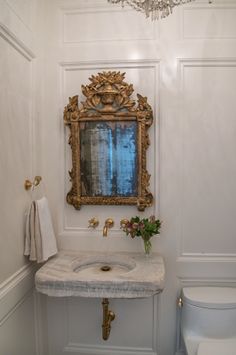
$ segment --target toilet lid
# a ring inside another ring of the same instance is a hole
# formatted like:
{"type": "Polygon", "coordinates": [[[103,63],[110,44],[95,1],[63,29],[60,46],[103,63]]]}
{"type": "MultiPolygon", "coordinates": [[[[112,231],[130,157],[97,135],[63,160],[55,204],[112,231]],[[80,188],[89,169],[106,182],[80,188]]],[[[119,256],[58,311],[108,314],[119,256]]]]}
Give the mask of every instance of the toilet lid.
{"type": "Polygon", "coordinates": [[[236,287],[185,287],[182,292],[183,296],[183,301],[199,307],[214,308],[222,309],[229,308],[236,308],[236,287]]]}
{"type": "Polygon", "coordinates": [[[203,342],[199,344],[197,355],[236,355],[236,341],[220,341],[216,342],[203,342]]]}

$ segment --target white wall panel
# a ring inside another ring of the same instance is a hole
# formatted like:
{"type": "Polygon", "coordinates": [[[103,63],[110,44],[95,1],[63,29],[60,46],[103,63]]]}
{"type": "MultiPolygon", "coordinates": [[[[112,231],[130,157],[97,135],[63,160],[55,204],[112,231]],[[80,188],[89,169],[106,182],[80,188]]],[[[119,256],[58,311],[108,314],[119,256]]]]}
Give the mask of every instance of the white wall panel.
{"type": "Polygon", "coordinates": [[[36,354],[35,343],[35,330],[34,303],[33,288],[34,268],[30,267],[23,267],[3,283],[0,286],[0,353],[4,355],[32,355],[36,354]]]}
{"type": "Polygon", "coordinates": [[[145,40],[150,40],[155,38],[155,30],[154,23],[149,20],[148,24],[142,14],[138,14],[138,17],[131,9],[122,9],[119,6],[119,10],[111,11],[111,7],[98,11],[97,9],[66,11],[64,13],[64,43],[74,43],[89,42],[104,41],[145,40]],[[97,26],[94,26],[95,22],[97,26]],[[131,22],[133,26],[130,26],[131,22]]]}
{"type": "MultiPolygon", "coordinates": [[[[158,120],[157,107],[158,101],[154,98],[158,98],[158,80],[159,70],[158,62],[132,61],[128,61],[123,63],[119,62],[108,62],[105,64],[97,63],[81,65],[70,63],[70,65],[62,65],[63,76],[62,85],[62,95],[65,106],[68,101],[68,97],[79,94],[79,101],[84,101],[81,91],[81,85],[89,82],[88,77],[104,70],[115,70],[125,72],[125,81],[134,85],[134,92],[133,97],[136,98],[137,93],[148,97],[149,101],[153,108],[155,113],[154,125],[149,129],[149,134],[153,144],[147,151],[148,163],[147,161],[148,169],[151,175],[150,188],[153,193],[155,198],[158,189],[157,180],[158,172],[154,169],[157,157],[155,150],[155,143],[158,144],[157,133],[157,123],[155,120],[158,120]]],[[[87,232],[88,218],[88,214],[97,213],[97,206],[82,206],[79,213],[71,206],[66,203],[65,197],[70,188],[70,183],[67,171],[71,169],[71,150],[67,143],[68,139],[64,140],[65,158],[65,166],[63,169],[65,186],[64,188],[65,194],[63,198],[65,202],[62,231],[68,233],[76,231],[87,232]]],[[[108,214],[115,217],[117,223],[112,231],[116,231],[119,236],[120,232],[119,220],[125,216],[137,214],[137,207],[126,207],[124,213],[124,207],[104,206],[100,213],[100,217],[105,219],[108,214]]],[[[146,214],[153,214],[157,208],[158,201],[156,199],[152,208],[147,208],[146,214]]],[[[102,235],[102,229],[103,225],[98,227],[100,236],[102,235]]],[[[69,133],[67,128],[67,138],[69,133]]]]}
{"type": "Polygon", "coordinates": [[[9,319],[1,325],[0,330],[0,350],[1,354],[8,355],[30,355],[35,354],[35,345],[34,322],[34,317],[32,316],[34,311],[34,299],[32,294],[31,294],[18,309],[14,311],[9,319]],[[14,339],[12,338],[15,334],[14,339]]]}
{"type": "Polygon", "coordinates": [[[32,97],[31,93],[32,85],[32,70],[31,63],[21,52],[17,50],[4,39],[0,37],[1,54],[0,76],[2,80],[0,84],[1,118],[0,123],[1,131],[0,152],[1,170],[0,183],[1,195],[4,202],[4,208],[0,216],[1,222],[1,235],[0,244],[1,256],[0,260],[1,266],[1,271],[0,282],[13,273],[26,262],[23,256],[23,244],[24,216],[25,210],[29,202],[29,195],[23,191],[23,186],[25,178],[32,175],[32,97]]]}
{"type": "Polygon", "coordinates": [[[203,62],[185,63],[182,68],[183,90],[183,99],[184,97],[182,124],[183,153],[182,162],[183,166],[182,205],[182,254],[199,254],[236,255],[235,231],[234,227],[236,216],[235,204],[236,196],[235,182],[236,178],[235,144],[236,126],[235,116],[236,106],[235,98],[236,92],[236,62],[225,62],[214,61],[210,62],[203,62]]]}
{"type": "Polygon", "coordinates": [[[36,4],[36,0],[6,0],[6,2],[10,8],[17,16],[24,25],[31,31],[33,30],[33,25],[34,15],[33,17],[34,11],[34,7],[36,4]]]}
{"type": "Polygon", "coordinates": [[[73,352],[77,354],[132,354],[152,354],[156,353],[156,339],[157,321],[158,317],[157,313],[157,297],[140,300],[122,300],[110,299],[110,308],[115,312],[116,317],[111,326],[112,326],[110,338],[105,342],[102,338],[102,299],[71,298],[67,299],[48,298],[49,336],[49,343],[50,355],[58,355],[73,352]],[[57,327],[54,326],[56,320],[57,327]]]}
{"type": "Polygon", "coordinates": [[[197,7],[189,7],[184,10],[183,25],[183,30],[184,38],[187,39],[236,39],[236,25],[235,21],[236,13],[236,6],[234,5],[229,6],[225,6],[213,7],[212,6],[204,7],[199,6],[197,7]]]}
{"type": "Polygon", "coordinates": [[[31,1],[27,0],[20,0],[16,1],[12,0],[1,0],[0,3],[1,10],[0,13],[0,29],[5,30],[13,37],[15,41],[19,43],[21,47],[25,49],[32,50],[33,44],[33,36],[31,28],[34,17],[33,11],[36,0],[31,1]]]}
{"type": "Polygon", "coordinates": [[[155,206],[147,210],[144,215],[156,214],[164,221],[160,237],[153,239],[154,250],[163,254],[166,264],[166,284],[163,294],[159,296],[160,308],[152,307],[148,301],[131,301],[129,308],[122,300],[113,301],[118,315],[108,343],[103,344],[100,339],[101,328],[98,319],[100,305],[98,300],[69,300],[47,299],[49,354],[54,355],[75,353],[79,355],[90,354],[143,354],[173,355],[175,350],[176,320],[176,298],[182,285],[190,284],[235,285],[235,260],[236,248],[234,239],[235,201],[235,180],[236,168],[234,156],[235,148],[235,86],[236,78],[235,63],[236,57],[235,34],[235,1],[214,1],[212,5],[200,0],[176,8],[171,16],[154,24],[126,6],[124,10],[112,5],[108,6],[107,1],[55,0],[46,3],[45,41],[47,54],[45,68],[45,101],[42,107],[43,133],[44,174],[55,223],[60,237],[60,247],[81,250],[141,250],[140,240],[132,240],[121,235],[118,221],[123,217],[129,217],[139,214],[136,207],[118,206],[83,206],[79,212],[64,202],[70,187],[68,172],[71,166],[71,151],[67,142],[68,132],[62,123],[63,109],[70,95],[80,94],[80,85],[88,82],[90,76],[99,71],[116,69],[127,72],[126,80],[134,84],[135,91],[147,96],[154,108],[157,121],[150,131],[151,141],[148,156],[152,177],[151,188],[155,197],[155,206]],[[105,218],[115,217],[115,226],[107,238],[102,238],[102,229],[105,218]],[[87,220],[94,216],[100,217],[100,225],[96,231],[87,229],[87,220]],[[158,325],[154,326],[154,317],[158,317],[158,325]],[[130,339],[125,338],[130,332],[130,339]]]}
{"type": "Polygon", "coordinates": [[[11,0],[7,1],[3,0],[0,3],[0,103],[1,110],[0,115],[0,164],[1,168],[0,181],[1,208],[0,219],[0,353],[4,355],[36,355],[34,305],[33,286],[34,270],[23,255],[24,247],[24,232],[25,214],[30,202],[30,194],[24,190],[24,180],[33,177],[34,159],[34,105],[33,96],[35,87],[33,81],[33,61],[34,55],[32,51],[33,35],[30,27],[34,18],[32,9],[35,2],[22,0],[17,1],[11,0]]]}

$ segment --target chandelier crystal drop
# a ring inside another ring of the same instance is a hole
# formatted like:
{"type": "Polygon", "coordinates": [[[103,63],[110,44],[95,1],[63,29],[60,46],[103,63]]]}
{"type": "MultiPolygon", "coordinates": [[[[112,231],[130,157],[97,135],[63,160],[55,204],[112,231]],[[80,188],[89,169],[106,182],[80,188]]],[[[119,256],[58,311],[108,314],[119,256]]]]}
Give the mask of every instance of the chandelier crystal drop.
{"type": "Polygon", "coordinates": [[[164,18],[168,16],[168,15],[172,13],[172,10],[175,6],[190,2],[195,0],[108,0],[109,4],[110,3],[116,4],[120,2],[123,7],[126,3],[127,4],[134,8],[135,10],[143,12],[147,15],[145,16],[148,17],[151,15],[151,20],[156,20],[160,18],[164,18]]]}

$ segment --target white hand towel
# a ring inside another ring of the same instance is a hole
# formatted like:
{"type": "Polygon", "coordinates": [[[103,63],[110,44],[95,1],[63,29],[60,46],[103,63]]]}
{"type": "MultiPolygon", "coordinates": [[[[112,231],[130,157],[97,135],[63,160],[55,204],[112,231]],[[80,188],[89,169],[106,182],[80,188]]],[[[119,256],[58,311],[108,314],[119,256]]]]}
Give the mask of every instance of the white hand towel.
{"type": "MultiPolygon", "coordinates": [[[[35,201],[36,205],[36,215],[38,215],[39,227],[41,239],[41,249],[42,253],[41,257],[41,261],[43,261],[47,260],[50,256],[54,255],[58,252],[55,235],[53,229],[51,217],[50,213],[47,199],[44,197],[42,199],[35,201]]],[[[36,240],[37,242],[37,237],[36,240]]]]}
{"type": "Polygon", "coordinates": [[[27,212],[26,218],[25,231],[25,242],[24,255],[30,255],[30,243],[31,245],[30,238],[31,240],[30,231],[29,222],[31,210],[32,204],[31,204],[27,212]]]}
{"type": "Polygon", "coordinates": [[[47,199],[44,197],[39,200],[33,201],[29,209],[27,216],[26,223],[25,246],[24,255],[29,256],[29,260],[36,261],[39,263],[46,261],[50,256],[54,255],[58,252],[55,235],[53,229],[48,203],[47,199]]]}

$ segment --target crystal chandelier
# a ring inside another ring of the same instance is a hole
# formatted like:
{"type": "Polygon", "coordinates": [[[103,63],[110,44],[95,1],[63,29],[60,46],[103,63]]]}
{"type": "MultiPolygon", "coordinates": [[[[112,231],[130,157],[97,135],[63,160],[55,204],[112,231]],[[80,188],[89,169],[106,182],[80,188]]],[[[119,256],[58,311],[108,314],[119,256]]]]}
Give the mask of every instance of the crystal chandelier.
{"type": "Polygon", "coordinates": [[[151,19],[154,20],[165,17],[172,13],[172,10],[175,6],[189,2],[194,0],[108,0],[109,3],[121,3],[123,7],[125,3],[126,4],[127,4],[134,8],[135,10],[143,12],[147,15],[145,16],[148,17],[151,15],[151,19]]]}

